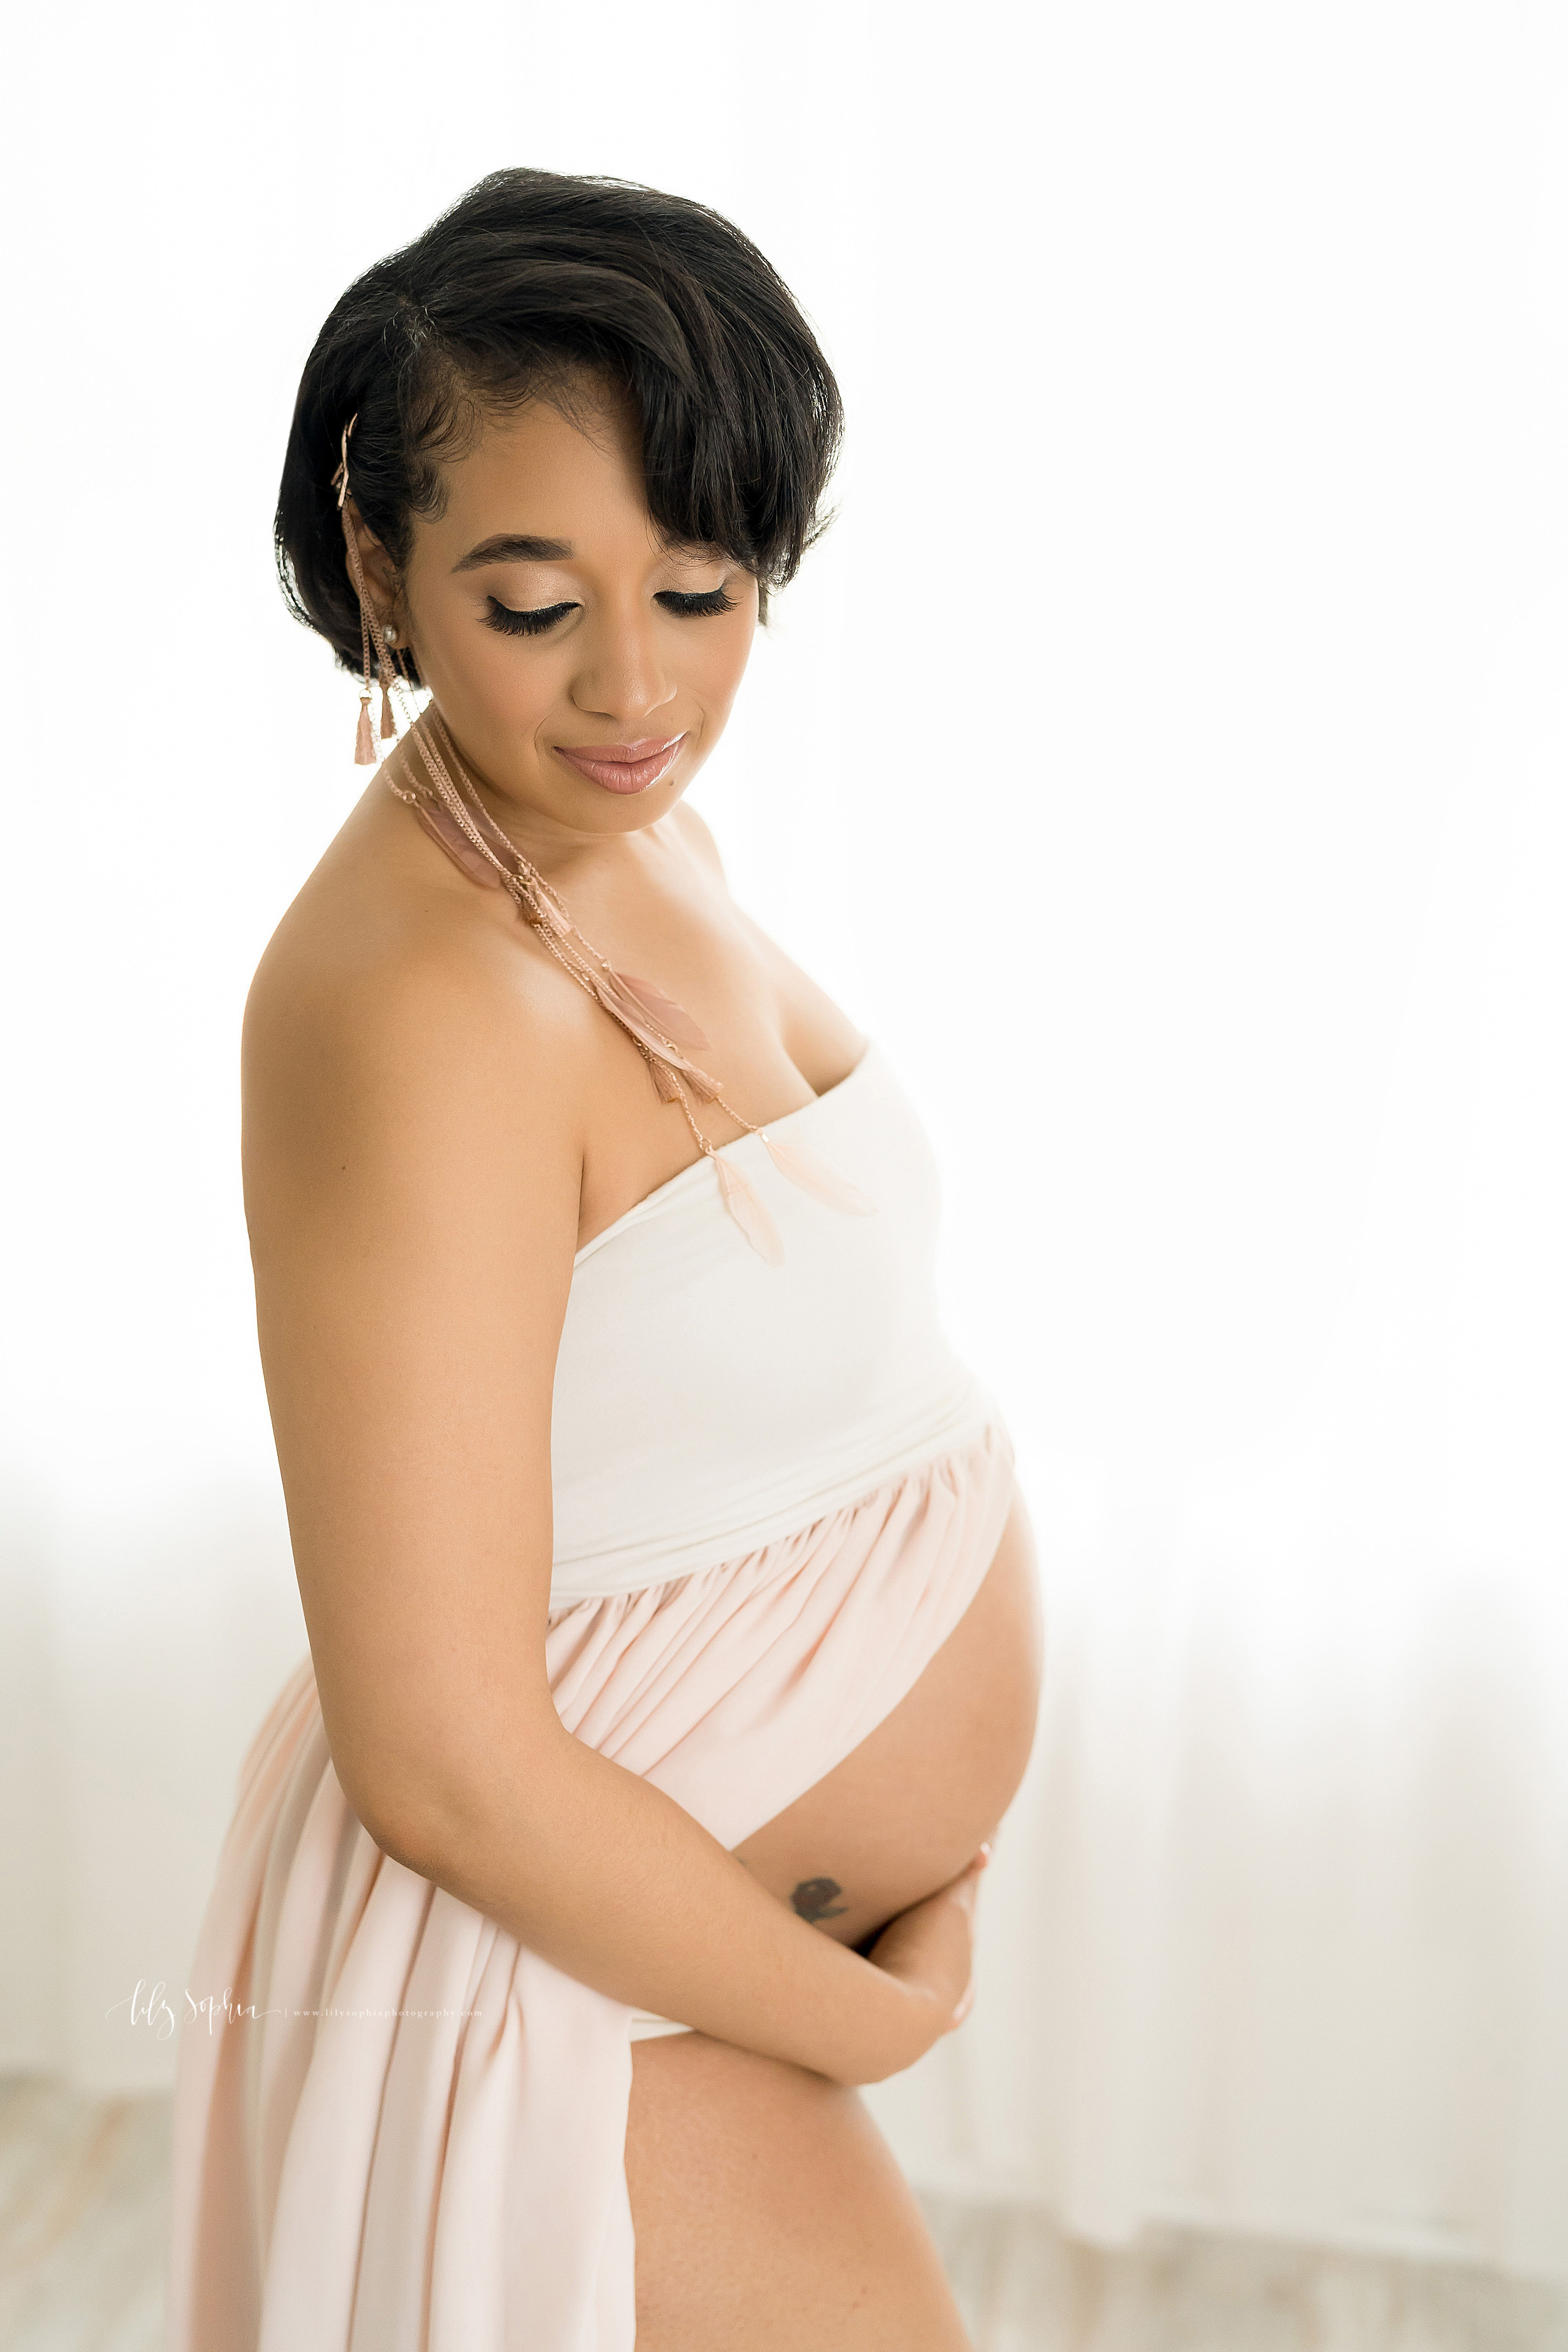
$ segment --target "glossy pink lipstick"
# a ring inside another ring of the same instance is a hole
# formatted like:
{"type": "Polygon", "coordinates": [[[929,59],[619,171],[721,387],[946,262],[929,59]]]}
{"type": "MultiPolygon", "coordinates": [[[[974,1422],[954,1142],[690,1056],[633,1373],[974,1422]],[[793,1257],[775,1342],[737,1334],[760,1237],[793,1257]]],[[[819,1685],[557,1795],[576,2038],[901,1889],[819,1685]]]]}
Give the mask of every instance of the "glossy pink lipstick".
{"type": "Polygon", "coordinates": [[[561,757],[590,781],[613,793],[626,794],[638,793],[662,779],[672,765],[685,739],[684,732],[669,739],[645,739],[635,742],[572,747],[558,744],[555,748],[561,757]]]}

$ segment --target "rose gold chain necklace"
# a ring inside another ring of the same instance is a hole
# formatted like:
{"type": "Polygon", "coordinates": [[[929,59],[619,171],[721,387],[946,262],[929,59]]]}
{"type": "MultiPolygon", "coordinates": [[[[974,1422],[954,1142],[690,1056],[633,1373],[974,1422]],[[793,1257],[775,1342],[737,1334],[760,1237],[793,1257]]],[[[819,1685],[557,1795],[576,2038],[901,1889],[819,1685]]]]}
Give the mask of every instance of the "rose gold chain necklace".
{"type": "Polygon", "coordinates": [[[868,1213],[874,1204],[817,1155],[743,1118],[726,1099],[719,1084],[682,1049],[704,1050],[709,1041],[683,1008],[651,982],[619,970],[579,930],[559,894],[491,817],[458,756],[444,721],[433,708],[416,717],[400,664],[390,679],[410,720],[400,743],[416,748],[426,774],[418,783],[401,783],[387,767],[386,782],[447,855],[477,884],[505,888],[547,950],[574,982],[598,1003],[634,1044],[647,1065],[661,1100],[679,1105],[696,1144],[715,1171],[724,1207],[759,1255],[776,1265],[784,1255],[776,1226],[763,1200],[742,1170],[721,1155],[697,1122],[690,1097],[714,1103],[746,1133],[758,1137],[782,1176],[822,1202],[851,1213],[868,1213]]]}

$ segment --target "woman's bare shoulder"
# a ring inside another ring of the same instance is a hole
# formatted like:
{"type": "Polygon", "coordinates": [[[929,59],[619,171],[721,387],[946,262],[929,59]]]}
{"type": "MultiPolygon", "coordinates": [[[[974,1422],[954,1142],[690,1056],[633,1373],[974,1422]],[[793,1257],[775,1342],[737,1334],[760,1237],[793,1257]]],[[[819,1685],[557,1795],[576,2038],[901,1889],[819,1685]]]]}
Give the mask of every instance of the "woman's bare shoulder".
{"type": "Polygon", "coordinates": [[[350,1116],[398,1120],[410,1142],[427,1116],[470,1128],[477,1145],[487,1126],[510,1126],[516,1102],[545,1105],[563,1140],[576,1135],[581,1075],[592,1051],[594,1009],[539,947],[505,893],[480,890],[414,829],[412,843],[384,827],[366,827],[356,839],[345,827],[285,913],[260,960],[247,997],[241,1049],[247,1149],[337,1128],[350,1116]]]}

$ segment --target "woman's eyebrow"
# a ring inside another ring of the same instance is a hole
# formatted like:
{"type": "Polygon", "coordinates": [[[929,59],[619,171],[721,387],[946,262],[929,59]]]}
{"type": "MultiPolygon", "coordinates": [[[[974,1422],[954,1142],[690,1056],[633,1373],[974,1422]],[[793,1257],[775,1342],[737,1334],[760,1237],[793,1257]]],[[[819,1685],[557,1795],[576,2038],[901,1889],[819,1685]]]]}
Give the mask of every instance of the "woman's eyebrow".
{"type": "Polygon", "coordinates": [[[573,551],[571,542],[521,534],[499,534],[479,542],[452,567],[454,573],[500,562],[560,562],[569,560],[573,551]]]}

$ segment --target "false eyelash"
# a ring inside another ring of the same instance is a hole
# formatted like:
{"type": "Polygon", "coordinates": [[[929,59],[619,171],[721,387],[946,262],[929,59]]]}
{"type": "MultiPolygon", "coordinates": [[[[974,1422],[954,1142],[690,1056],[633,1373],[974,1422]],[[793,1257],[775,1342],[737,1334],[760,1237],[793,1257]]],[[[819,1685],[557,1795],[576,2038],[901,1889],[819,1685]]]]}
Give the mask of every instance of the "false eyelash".
{"type": "Polygon", "coordinates": [[[566,614],[577,608],[574,604],[567,602],[543,608],[520,609],[507,607],[492,595],[488,598],[487,624],[506,634],[523,635],[542,634],[552,628],[566,614]]]}
{"type": "Polygon", "coordinates": [[[722,586],[712,591],[691,593],[678,592],[661,592],[655,600],[679,617],[699,617],[721,614],[734,609],[734,600],[722,586]]]}

